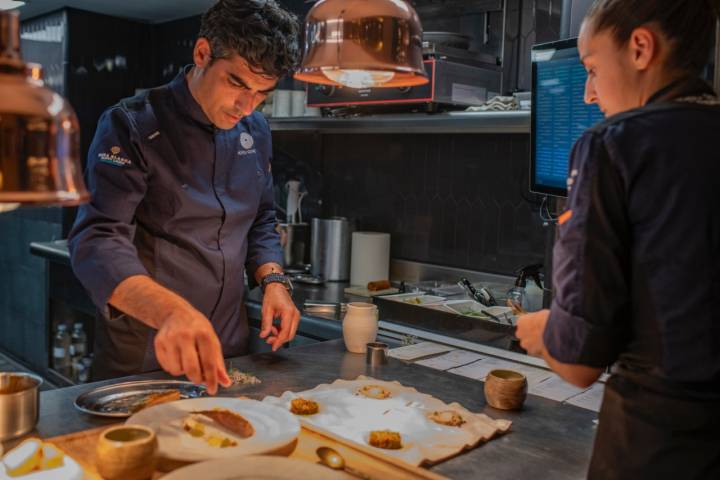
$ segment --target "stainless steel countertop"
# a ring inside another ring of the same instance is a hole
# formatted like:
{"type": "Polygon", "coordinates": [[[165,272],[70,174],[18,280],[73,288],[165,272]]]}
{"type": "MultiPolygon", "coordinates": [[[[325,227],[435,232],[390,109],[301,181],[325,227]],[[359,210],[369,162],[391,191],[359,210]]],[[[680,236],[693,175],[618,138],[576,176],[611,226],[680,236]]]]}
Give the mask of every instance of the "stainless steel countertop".
{"type": "MultiPolygon", "coordinates": [[[[594,436],[596,414],[584,409],[529,395],[523,411],[517,412],[504,412],[486,406],[482,382],[416,365],[409,364],[390,358],[388,364],[374,368],[367,366],[363,355],[346,352],[341,339],[233,359],[233,366],[243,371],[252,372],[262,380],[262,384],[241,386],[221,391],[222,396],[243,395],[260,400],[267,395],[279,395],[286,390],[301,391],[339,378],[353,379],[362,374],[385,380],[395,380],[449,403],[457,401],[472,411],[483,412],[494,418],[506,418],[515,422],[509,433],[486,444],[433,467],[433,471],[456,479],[479,478],[510,479],[526,478],[559,480],[585,478],[594,436]]],[[[83,414],[74,409],[73,402],[77,395],[99,385],[121,381],[111,381],[56,390],[41,393],[40,421],[34,434],[46,438],[113,423],[111,421],[83,414]]],[[[160,371],[121,380],[162,379],[170,377],[160,371]]]]}

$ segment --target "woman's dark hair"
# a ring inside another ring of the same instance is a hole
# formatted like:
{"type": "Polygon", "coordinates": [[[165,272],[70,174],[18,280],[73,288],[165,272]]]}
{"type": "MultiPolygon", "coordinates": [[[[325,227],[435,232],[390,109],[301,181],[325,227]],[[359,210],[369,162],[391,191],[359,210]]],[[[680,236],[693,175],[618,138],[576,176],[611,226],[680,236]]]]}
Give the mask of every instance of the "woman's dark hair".
{"type": "Polygon", "coordinates": [[[202,16],[199,36],[209,40],[213,59],[230,57],[234,54],[238,54],[248,62],[251,68],[261,73],[279,78],[285,76],[296,67],[299,59],[299,25],[295,15],[283,9],[273,0],[219,0],[202,16]]]}
{"type": "Polygon", "coordinates": [[[614,39],[620,45],[625,45],[634,30],[644,25],[656,23],[673,45],[669,58],[669,68],[692,74],[698,74],[708,62],[720,7],[720,0],[595,0],[585,19],[596,33],[607,29],[611,30],[614,39]]]}

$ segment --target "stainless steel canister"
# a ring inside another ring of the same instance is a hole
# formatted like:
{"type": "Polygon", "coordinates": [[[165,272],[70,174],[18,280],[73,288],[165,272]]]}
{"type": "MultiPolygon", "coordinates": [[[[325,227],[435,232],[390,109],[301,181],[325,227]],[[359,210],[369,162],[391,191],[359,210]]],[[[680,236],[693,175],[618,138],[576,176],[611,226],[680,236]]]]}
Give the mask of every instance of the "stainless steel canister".
{"type": "Polygon", "coordinates": [[[327,219],[314,218],[312,222],[311,243],[311,253],[312,275],[321,277],[327,281],[349,281],[350,265],[351,230],[349,221],[345,218],[336,217],[327,219]]]}
{"type": "Polygon", "coordinates": [[[0,441],[14,438],[22,435],[34,429],[38,421],[39,405],[39,388],[43,382],[42,378],[32,374],[15,372],[0,372],[0,441]]]}

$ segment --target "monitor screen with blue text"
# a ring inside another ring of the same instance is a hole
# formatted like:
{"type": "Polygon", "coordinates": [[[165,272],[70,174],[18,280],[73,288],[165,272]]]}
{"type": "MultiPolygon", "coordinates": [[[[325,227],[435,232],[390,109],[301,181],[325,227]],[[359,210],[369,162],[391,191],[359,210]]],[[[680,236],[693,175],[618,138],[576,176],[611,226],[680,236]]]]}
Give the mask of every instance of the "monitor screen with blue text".
{"type": "Polygon", "coordinates": [[[576,38],[548,44],[537,45],[532,48],[532,117],[530,190],[536,193],[559,196],[567,196],[567,182],[570,154],[574,144],[584,131],[603,120],[604,116],[597,105],[585,103],[584,94],[587,75],[578,55],[576,38]]]}

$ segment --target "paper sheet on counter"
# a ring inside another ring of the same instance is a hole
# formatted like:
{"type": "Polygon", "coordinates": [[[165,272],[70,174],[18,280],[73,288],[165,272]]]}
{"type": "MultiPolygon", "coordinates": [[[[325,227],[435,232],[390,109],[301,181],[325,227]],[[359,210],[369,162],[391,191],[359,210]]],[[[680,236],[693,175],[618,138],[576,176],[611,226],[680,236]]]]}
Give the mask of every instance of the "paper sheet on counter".
{"type": "Polygon", "coordinates": [[[526,376],[529,386],[535,385],[554,375],[549,371],[526,365],[508,361],[493,357],[486,357],[471,364],[449,370],[449,372],[478,380],[484,381],[488,373],[492,370],[498,369],[513,370],[521,373],[526,376]]]}
{"type": "Polygon", "coordinates": [[[421,342],[416,344],[391,349],[388,353],[389,356],[401,360],[409,361],[453,350],[455,349],[449,346],[437,344],[432,342],[421,342]]]}
{"type": "Polygon", "coordinates": [[[462,350],[454,350],[445,354],[435,357],[415,362],[416,364],[440,370],[447,370],[468,364],[469,364],[485,357],[474,352],[462,350]]]}
{"type": "Polygon", "coordinates": [[[595,383],[592,387],[580,394],[570,398],[564,403],[566,403],[597,412],[599,412],[604,394],[605,384],[601,383],[595,383]]]}
{"type": "Polygon", "coordinates": [[[568,383],[553,373],[550,377],[534,385],[529,385],[528,393],[536,395],[553,400],[563,402],[586,391],[587,389],[578,388],[568,383]]]}

